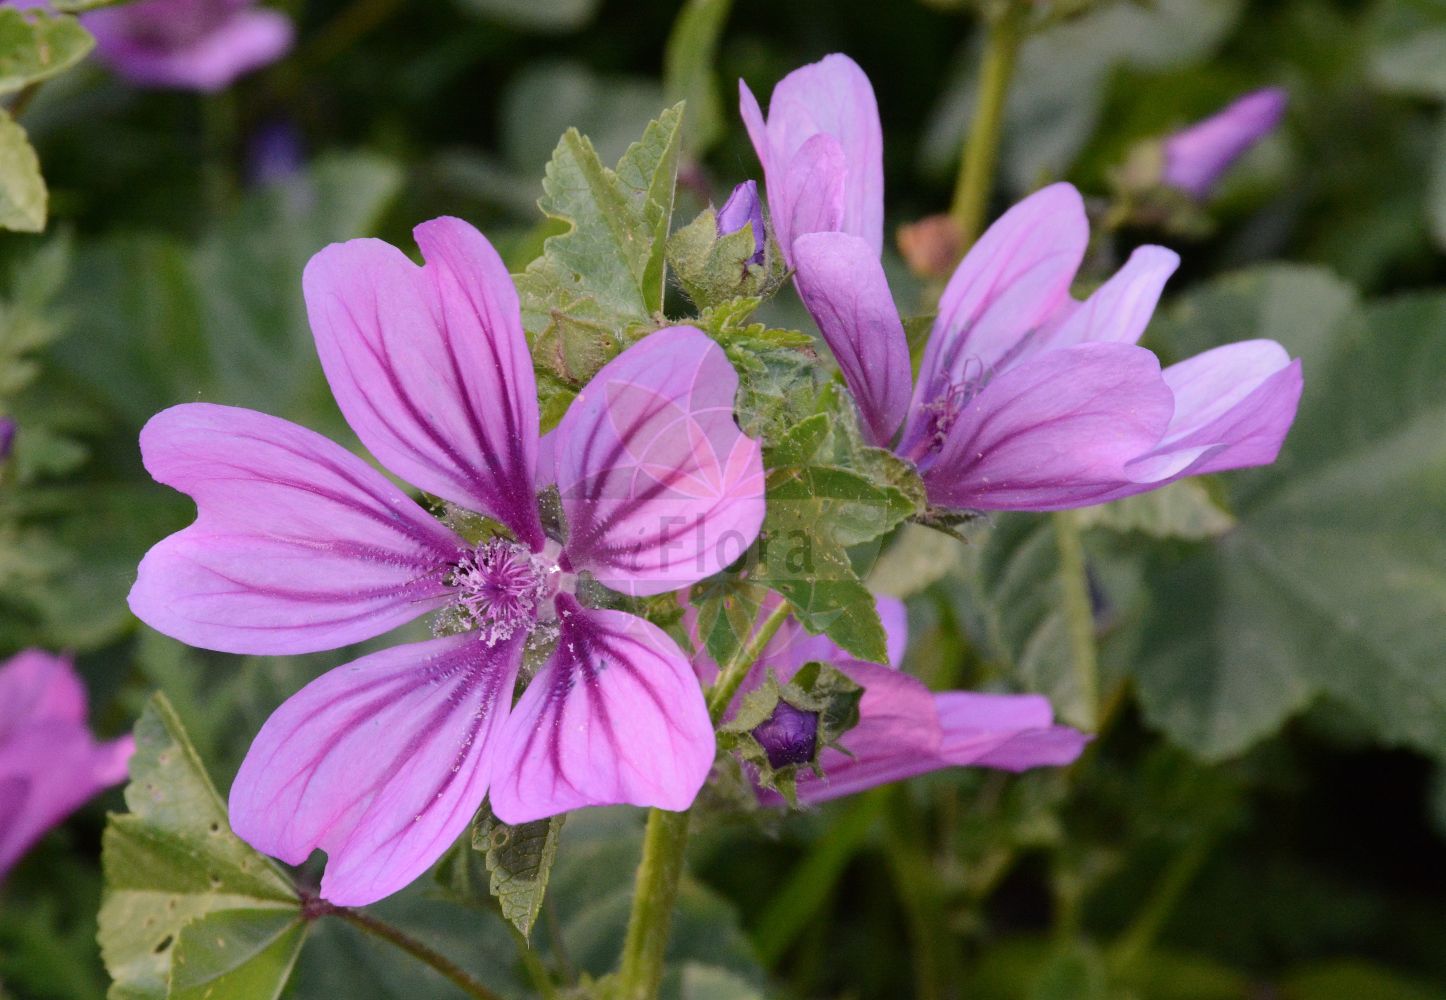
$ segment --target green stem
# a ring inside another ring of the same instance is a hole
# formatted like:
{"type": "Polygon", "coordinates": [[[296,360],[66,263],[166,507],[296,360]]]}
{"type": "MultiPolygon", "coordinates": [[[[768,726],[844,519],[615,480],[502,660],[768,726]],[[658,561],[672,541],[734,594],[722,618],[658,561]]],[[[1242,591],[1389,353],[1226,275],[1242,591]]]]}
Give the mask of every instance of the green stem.
{"type": "MultiPolygon", "coordinates": [[[[649,811],[640,864],[636,874],[634,898],[618,970],[621,995],[629,1000],[650,1000],[657,995],[689,830],[690,813],[653,809],[649,811]]],[[[706,697],[712,724],[717,725],[749,670],[789,615],[789,604],[783,601],[757,628],[746,644],[722,667],[718,678],[706,697]]]]}
{"type": "Polygon", "coordinates": [[[823,906],[848,863],[864,844],[889,802],[887,789],[878,789],[859,797],[853,805],[834,820],[825,835],[814,844],[802,862],[764,910],[752,934],[757,953],[765,967],[773,967],[823,906]]]}
{"type": "Polygon", "coordinates": [[[707,703],[711,719],[717,725],[749,671],[790,613],[790,605],[782,600],[779,605],[755,631],[748,643],[738,650],[721,669],[718,677],[707,696],[707,703]]]}
{"type": "Polygon", "coordinates": [[[1091,603],[1084,550],[1076,511],[1058,511],[1052,515],[1060,562],[1060,578],[1069,644],[1080,702],[1084,707],[1084,717],[1075,721],[1091,730],[1097,725],[1099,710],[1098,673],[1093,610],[1091,603]]]}
{"type": "Polygon", "coordinates": [[[1015,65],[1018,48],[1023,37],[1023,5],[1010,1],[989,19],[986,44],[980,70],[980,82],[975,109],[963,151],[950,214],[959,230],[962,248],[966,249],[980,236],[991,190],[1002,130],[1006,100],[1015,65]]]}
{"type": "Polygon", "coordinates": [[[889,804],[886,856],[898,896],[905,909],[912,946],[916,996],[921,1000],[946,1000],[955,995],[961,975],[950,937],[946,910],[920,819],[909,800],[906,785],[898,783],[887,788],[889,804]]]}
{"type": "Polygon", "coordinates": [[[503,1000],[500,996],[489,989],[446,957],[394,927],[364,912],[344,907],[339,907],[317,900],[309,905],[306,912],[310,916],[334,916],[371,935],[386,941],[427,965],[475,1000],[503,1000]]]}
{"type": "Polygon", "coordinates": [[[547,968],[524,936],[509,921],[509,927],[516,945],[519,957],[527,973],[543,1000],[557,1000],[558,991],[547,968]]]}
{"type": "Polygon", "coordinates": [[[653,808],[649,812],[641,862],[637,872],[634,898],[619,968],[621,996],[630,1000],[649,1000],[656,996],[663,973],[663,962],[687,841],[690,815],[653,808]]]}
{"type": "Polygon", "coordinates": [[[1170,862],[1140,913],[1110,949],[1109,964],[1116,972],[1126,971],[1147,953],[1186,890],[1209,858],[1215,842],[1217,826],[1206,822],[1170,862]]]}

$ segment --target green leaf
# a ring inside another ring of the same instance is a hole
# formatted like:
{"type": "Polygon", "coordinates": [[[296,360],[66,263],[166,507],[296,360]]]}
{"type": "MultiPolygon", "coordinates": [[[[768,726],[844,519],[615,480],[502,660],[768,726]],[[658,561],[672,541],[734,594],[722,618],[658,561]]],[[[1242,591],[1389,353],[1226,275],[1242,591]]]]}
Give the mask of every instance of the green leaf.
{"type": "Polygon", "coordinates": [[[1348,294],[1338,293],[1334,322],[1321,312],[1321,293],[1331,282],[1318,272],[1274,269],[1221,281],[1190,297],[1172,332],[1190,351],[1249,336],[1274,336],[1305,359],[1306,385],[1300,415],[1274,467],[1222,476],[1240,524],[1232,532],[1180,561],[1162,560],[1151,581],[1152,601],[1135,676],[1147,720],[1202,756],[1218,759],[1239,753],[1324,693],[1344,702],[1371,724],[1378,739],[1446,756],[1446,676],[1440,669],[1440,623],[1446,616],[1446,540],[1438,513],[1446,507],[1446,399],[1439,390],[1446,377],[1446,295],[1405,296],[1356,312],[1348,294]]]}
{"type": "Polygon", "coordinates": [[[516,280],[522,304],[524,324],[533,341],[535,361],[571,381],[583,382],[624,345],[631,329],[639,332],[655,323],[661,312],[665,282],[665,247],[674,199],[682,107],[677,105],[648,126],[641,140],[629,148],[613,171],[603,166],[591,142],[573,128],[563,135],[548,166],[539,205],[545,214],[571,225],[569,232],[546,239],[543,253],[516,280]]]}
{"type": "Polygon", "coordinates": [[[749,578],[783,595],[793,605],[796,618],[812,633],[823,633],[864,661],[887,662],[886,640],[871,595],[856,573],[848,548],[876,540],[919,510],[918,499],[922,491],[889,480],[898,468],[878,463],[877,449],[856,448],[844,413],[818,413],[796,424],[767,451],[766,513],[762,532],[750,558],[749,578]]]}
{"type": "MultiPolygon", "coordinates": [[[[0,109],[0,228],[23,232],[39,232],[44,229],[47,212],[47,190],[41,174],[38,158],[28,140],[25,130],[4,111],[0,109]]],[[[0,14],[10,14],[14,11],[0,9],[0,14]]]]}
{"type": "Polygon", "coordinates": [[[694,962],[683,965],[681,972],[681,1000],[763,1000],[765,995],[756,984],[725,969],[694,962]]]}
{"type": "Polygon", "coordinates": [[[1446,25],[1431,27],[1419,25],[1377,49],[1371,58],[1369,69],[1373,82],[1382,89],[1417,96],[1446,100],[1446,25]]]}
{"type": "Polygon", "coordinates": [[[767,587],[733,573],[722,573],[693,587],[690,592],[690,602],[697,610],[697,633],[712,660],[720,665],[729,661],[747,642],[758,623],[763,603],[769,592],[767,587]]]}
{"type": "Polygon", "coordinates": [[[506,824],[497,819],[487,807],[474,822],[471,840],[473,850],[483,853],[490,877],[490,890],[499,902],[504,917],[514,925],[524,938],[528,938],[541,909],[557,850],[558,837],[566,814],[515,826],[506,824]]]}
{"type": "Polygon", "coordinates": [[[1071,642],[1070,623],[1067,616],[1067,588],[1073,586],[1062,558],[1055,519],[1036,515],[1001,514],[977,554],[978,607],[984,616],[988,636],[987,655],[1002,665],[1013,681],[1027,690],[1047,695],[1063,722],[1093,730],[1096,719],[1095,693],[1089,689],[1088,673],[1093,665],[1081,664],[1071,642]]]}
{"type": "Polygon", "coordinates": [[[1157,538],[1174,538],[1197,540],[1218,536],[1230,530],[1235,524],[1233,517],[1216,504],[1202,483],[1195,479],[1186,479],[1157,490],[1105,504],[1081,509],[1078,514],[1081,527],[1101,527],[1121,532],[1138,532],[1157,538]]]}
{"type": "Polygon", "coordinates": [[[107,886],[99,917],[102,958],[115,981],[108,995],[113,1000],[211,996],[251,1000],[279,995],[305,935],[299,897],[287,876],[273,863],[232,834],[225,808],[167,699],[156,693],[136,725],[136,750],[125,795],[130,813],[111,816],[104,835],[102,861],[107,886]]]}
{"type": "Polygon", "coordinates": [[[688,0],[676,18],[664,52],[664,88],[669,100],[686,102],[687,113],[684,125],[684,142],[695,157],[705,154],[724,132],[726,127],[715,77],[718,44],[732,5],[732,0],[688,0]]]}
{"type": "Polygon", "coordinates": [[[42,9],[22,11],[13,7],[0,7],[0,95],[9,94],[64,71],[82,60],[94,46],[94,39],[74,17],[54,14],[42,9]]]}

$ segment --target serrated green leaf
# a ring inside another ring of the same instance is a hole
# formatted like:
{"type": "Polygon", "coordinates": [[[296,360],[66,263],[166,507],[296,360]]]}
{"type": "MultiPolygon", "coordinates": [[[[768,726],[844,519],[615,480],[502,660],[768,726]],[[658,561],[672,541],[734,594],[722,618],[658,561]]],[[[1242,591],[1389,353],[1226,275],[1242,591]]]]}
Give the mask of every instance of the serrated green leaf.
{"type": "Polygon", "coordinates": [[[125,794],[130,813],[111,816],[104,836],[102,859],[106,888],[99,918],[102,957],[114,980],[110,1000],[159,1000],[164,997],[205,995],[185,992],[209,983],[228,990],[215,996],[275,997],[281,990],[303,936],[300,899],[288,877],[272,862],[231,833],[226,809],[167,699],[156,693],[136,725],[136,749],[125,794]],[[240,955],[246,953],[262,963],[253,970],[240,955]],[[183,954],[188,962],[183,973],[174,964],[183,954]],[[201,932],[186,936],[193,925],[201,932]]]}
{"type": "Polygon", "coordinates": [[[602,164],[591,142],[573,128],[563,135],[547,168],[539,206],[545,214],[570,225],[569,232],[547,238],[543,254],[515,279],[521,299],[524,325],[533,341],[535,361],[574,381],[584,381],[625,344],[630,328],[649,326],[661,311],[665,280],[665,246],[672,212],[680,137],[681,105],[664,112],[611,170],[602,164]]]}
{"type": "MultiPolygon", "coordinates": [[[[23,232],[41,232],[45,227],[48,194],[40,170],[38,158],[30,144],[25,130],[4,111],[0,109],[0,228],[23,232]]],[[[0,9],[0,14],[13,12],[0,9]]]]}
{"type": "Polygon", "coordinates": [[[566,814],[515,826],[505,824],[492,815],[490,808],[485,808],[474,823],[471,839],[473,850],[483,853],[487,870],[490,874],[490,890],[500,905],[504,917],[514,925],[524,938],[528,938],[542,907],[552,868],[556,858],[558,837],[566,814]]]}
{"type": "Polygon", "coordinates": [[[1217,504],[1200,481],[1187,478],[1160,489],[1104,504],[1085,508],[1077,512],[1081,527],[1100,527],[1121,532],[1138,532],[1158,538],[1174,538],[1197,540],[1218,536],[1230,530],[1235,524],[1234,518],[1217,504]]]}
{"type": "Polygon", "coordinates": [[[1188,298],[1186,315],[1164,330],[1190,351],[1246,336],[1273,336],[1305,359],[1306,385],[1299,417],[1274,467],[1222,477],[1240,524],[1228,535],[1183,561],[1162,563],[1151,580],[1152,598],[1135,679],[1147,719],[1183,745],[1210,759],[1233,755],[1268,735],[1323,692],[1354,708],[1383,741],[1416,746],[1437,757],[1446,753],[1446,676],[1440,669],[1440,622],[1446,619],[1446,542],[1438,512],[1446,507],[1446,402],[1439,389],[1446,376],[1446,296],[1406,297],[1357,311],[1348,289],[1334,294],[1339,307],[1332,322],[1319,309],[1332,280],[1319,272],[1273,269],[1254,275],[1222,280],[1188,298]],[[1232,330],[1221,337],[1220,317],[1232,330]]]}
{"type": "Polygon", "coordinates": [[[687,111],[684,124],[685,143],[694,157],[703,155],[724,132],[725,126],[715,75],[718,44],[732,5],[732,0],[688,0],[676,18],[664,52],[664,88],[669,100],[686,103],[687,111]]]}
{"type": "Polygon", "coordinates": [[[690,592],[690,602],[697,611],[696,629],[700,640],[715,663],[724,665],[748,642],[757,624],[762,606],[769,592],[766,587],[735,573],[722,573],[697,585],[690,592]]]}
{"type": "Polygon", "coordinates": [[[9,6],[0,8],[0,95],[8,94],[67,70],[86,56],[94,45],[94,39],[74,17],[38,9],[23,11],[9,6]]]}

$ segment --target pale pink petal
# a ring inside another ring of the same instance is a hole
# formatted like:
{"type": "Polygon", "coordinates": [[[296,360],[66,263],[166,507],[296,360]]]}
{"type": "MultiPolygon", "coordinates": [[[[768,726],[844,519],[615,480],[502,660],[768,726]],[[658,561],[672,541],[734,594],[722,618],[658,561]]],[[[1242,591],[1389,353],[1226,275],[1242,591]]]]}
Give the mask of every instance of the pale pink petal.
{"type": "Polygon", "coordinates": [[[702,332],[690,327],[671,327],[651,334],[606,365],[578,395],[556,431],[556,471],[568,532],[563,568],[591,571],[606,586],[634,596],[675,590],[714,574],[738,558],[756,538],[763,516],[763,473],[760,444],[742,434],[732,418],[737,376],[722,350],[702,332]]]}
{"type": "Polygon", "coordinates": [[[798,237],[792,248],[798,290],[838,362],[848,386],[859,407],[869,439],[875,445],[886,446],[902,422],[912,390],[912,376],[907,339],[877,254],[863,241],[847,234],[820,232],[798,237]]]}
{"type": "MultiPolygon", "coordinates": [[[[216,23],[187,38],[184,33],[168,32],[164,26],[152,31],[153,22],[176,18],[176,5],[142,1],[121,9],[98,10],[81,19],[97,39],[97,57],[130,81],[144,86],[182,88],[211,92],[223,90],[243,75],[276,61],[291,48],[295,33],[291,19],[274,10],[242,9],[216,16],[216,23]]],[[[216,3],[199,0],[190,7],[219,7],[216,3]]]]}
{"type": "Polygon", "coordinates": [[[991,381],[964,407],[945,434],[941,449],[922,468],[931,503],[957,509],[1014,510],[1055,510],[1091,503],[1103,492],[1129,479],[1127,463],[1152,450],[1161,439],[1174,411],[1174,398],[1161,375],[1156,357],[1145,349],[1123,344],[1091,343],[1049,352],[1019,364],[991,381]]]}
{"type": "Polygon", "coordinates": [[[1266,88],[1245,95],[1212,116],[1167,138],[1162,145],[1164,160],[1162,181],[1199,199],[1207,198],[1216,182],[1235,161],[1277,126],[1286,109],[1287,95],[1282,88],[1266,88]]]}
{"type": "Polygon", "coordinates": [[[770,208],[774,216],[779,245],[788,253],[793,239],[815,229],[793,227],[790,222],[795,216],[792,198],[805,189],[794,176],[795,155],[815,136],[829,136],[837,145],[845,167],[841,218],[828,229],[838,229],[861,238],[877,257],[882,251],[883,203],[882,134],[873,88],[864,72],[848,56],[834,54],[792,72],[778,84],[771,95],[766,123],[750,90],[740,82],[740,110],[764,170],[770,208]]]}
{"type": "Polygon", "coordinates": [[[775,235],[787,261],[792,262],[792,245],[798,234],[838,230],[842,224],[846,191],[846,164],[843,150],[831,135],[815,135],[808,140],[790,160],[783,181],[785,207],[774,216],[775,235]]]}
{"type": "Polygon", "coordinates": [[[1301,361],[1290,359],[1284,348],[1270,340],[1253,340],[1222,346],[1165,369],[1163,377],[1175,396],[1175,414],[1160,445],[1131,463],[1125,470],[1131,481],[1101,498],[1110,499],[1154,489],[1186,476],[1268,464],[1274,461],[1295,417],[1303,385],[1301,361]]]}
{"type": "Polygon", "coordinates": [[[0,744],[20,728],[51,722],[84,723],[87,715],[87,698],[84,688],[69,659],[32,648],[17,654],[0,665],[0,744]]]}
{"type": "Polygon", "coordinates": [[[106,744],[97,744],[83,723],[52,721],[16,729],[0,745],[0,877],[38,840],[98,792],[124,779],[124,764],[134,746],[129,737],[106,744]]]}
{"type": "Polygon", "coordinates": [[[483,801],[492,772],[497,733],[506,718],[522,654],[521,635],[489,647],[474,635],[458,635],[385,650],[325,673],[283,704],[262,727],[236,777],[229,799],[234,832],[259,850],[295,866],[319,848],[329,856],[320,892],[338,905],[364,905],[398,891],[426,871],[461,834],[483,801]]]}
{"type": "Polygon", "coordinates": [[[147,469],[156,480],[192,496],[199,510],[195,523],[155,545],[142,561],[128,603],[137,616],[157,630],[192,645],[229,652],[292,653],[330,649],[378,635],[442,605],[450,592],[443,579],[465,544],[368,465],[320,435],[286,421],[249,410],[205,404],[185,404],[159,413],[142,430],[141,447],[147,469]]]}
{"type": "Polygon", "coordinates": [[[427,264],[420,269],[394,247],[377,240],[355,240],[327,247],[310,260],[302,282],[320,359],[341,409],[364,444],[386,467],[423,490],[500,520],[537,550],[545,542],[533,496],[538,420],[535,378],[522,326],[517,295],[506,268],[486,238],[465,222],[444,216],[413,230],[427,264]]]}
{"type": "Polygon", "coordinates": [[[922,362],[903,445],[906,451],[928,433],[929,406],[949,393],[951,386],[962,386],[999,367],[1065,300],[1088,243],[1088,224],[1081,196],[1070,184],[1054,184],[1022,200],[995,222],[972,248],[947,284],[922,362]]]}
{"type": "Polygon", "coordinates": [[[1073,762],[1090,740],[1090,736],[1068,727],[1054,725],[1051,706],[1046,698],[1038,695],[1007,695],[964,692],[948,692],[935,695],[935,705],[943,732],[941,756],[947,764],[981,766],[1013,771],[1020,771],[1041,766],[1058,766],[1073,762]]]}
{"type": "Polygon", "coordinates": [[[680,811],[688,808],[706,779],[715,755],[714,734],[699,685],[686,657],[663,631],[645,620],[619,611],[584,609],[565,593],[557,599],[560,631],[556,651],[519,700],[502,733],[491,795],[492,810],[506,823],[522,823],[581,807],[624,803],[680,811]]]}
{"type": "Polygon", "coordinates": [[[1066,298],[1054,315],[1010,357],[1011,364],[1045,351],[1087,342],[1137,343],[1149,323],[1166,282],[1179,265],[1179,255],[1166,248],[1148,245],[1137,248],[1123,267],[1083,303],[1066,298]]]}

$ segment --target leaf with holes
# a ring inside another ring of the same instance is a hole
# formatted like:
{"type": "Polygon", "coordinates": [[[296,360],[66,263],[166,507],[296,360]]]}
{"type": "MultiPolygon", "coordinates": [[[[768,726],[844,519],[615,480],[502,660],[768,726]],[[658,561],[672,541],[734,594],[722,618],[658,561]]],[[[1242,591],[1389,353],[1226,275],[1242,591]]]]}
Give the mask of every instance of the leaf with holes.
{"type": "Polygon", "coordinates": [[[166,997],[260,1000],[280,995],[305,935],[301,901],[289,878],[271,861],[231,833],[227,812],[168,700],[155,694],[136,726],[136,751],[130,765],[132,779],[125,794],[130,813],[111,815],[103,840],[104,899],[99,916],[99,940],[104,961],[113,978],[109,1000],[159,1000],[166,997]]]}
{"type": "Polygon", "coordinates": [[[487,869],[490,874],[490,891],[498,901],[504,917],[514,925],[524,938],[528,938],[541,909],[552,867],[556,857],[558,836],[566,814],[515,826],[505,824],[492,815],[490,808],[485,808],[474,823],[472,834],[472,849],[484,854],[487,869]]]}

